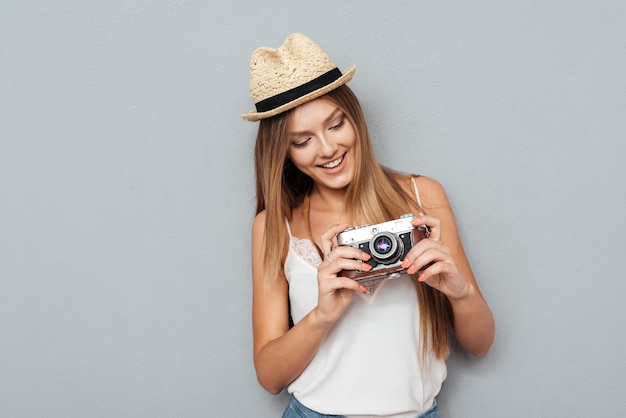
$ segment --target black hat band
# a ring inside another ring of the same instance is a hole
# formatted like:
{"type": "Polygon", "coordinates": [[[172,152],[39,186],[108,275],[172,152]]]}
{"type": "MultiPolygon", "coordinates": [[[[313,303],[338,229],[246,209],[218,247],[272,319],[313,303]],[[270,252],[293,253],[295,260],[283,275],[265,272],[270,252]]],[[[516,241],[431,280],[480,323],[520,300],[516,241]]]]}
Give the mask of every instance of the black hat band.
{"type": "Polygon", "coordinates": [[[301,85],[258,102],[255,105],[257,112],[266,112],[277,108],[324,87],[330,84],[341,77],[343,73],[337,68],[335,68],[310,81],[301,85]]]}

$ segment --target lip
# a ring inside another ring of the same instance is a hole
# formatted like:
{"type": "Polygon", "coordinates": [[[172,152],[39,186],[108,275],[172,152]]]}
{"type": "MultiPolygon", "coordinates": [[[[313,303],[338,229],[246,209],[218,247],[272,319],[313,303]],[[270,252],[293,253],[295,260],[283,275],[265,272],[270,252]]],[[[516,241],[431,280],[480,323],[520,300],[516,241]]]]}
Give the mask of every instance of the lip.
{"type": "Polygon", "coordinates": [[[330,161],[323,164],[318,165],[318,167],[326,171],[332,171],[330,172],[338,171],[345,165],[347,153],[345,153],[335,158],[330,161]],[[323,166],[329,164],[341,158],[341,162],[336,166],[331,168],[325,167],[323,166]]]}

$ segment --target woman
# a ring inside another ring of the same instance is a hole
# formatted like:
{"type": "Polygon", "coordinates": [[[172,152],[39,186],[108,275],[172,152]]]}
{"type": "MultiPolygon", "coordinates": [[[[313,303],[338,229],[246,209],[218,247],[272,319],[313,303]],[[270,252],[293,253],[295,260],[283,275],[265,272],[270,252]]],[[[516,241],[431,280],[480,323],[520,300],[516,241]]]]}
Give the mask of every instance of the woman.
{"type": "Polygon", "coordinates": [[[319,46],[301,34],[292,34],[278,49],[260,48],[252,53],[250,88],[257,110],[241,115],[245,120],[260,121],[255,150],[257,193],[257,213],[252,230],[254,364],[260,384],[273,395],[286,387],[293,396],[283,417],[351,416],[438,417],[436,397],[446,376],[445,360],[449,352],[449,326],[462,346],[477,357],[487,353],[494,338],[494,319],[479,289],[461,245],[453,215],[444,190],[434,179],[403,174],[380,165],[376,160],[360,105],[346,83],[354,76],[354,65],[342,73],[319,46]],[[383,223],[409,213],[415,214],[411,227],[428,226],[431,234],[408,250],[401,265],[404,272],[398,279],[384,279],[367,287],[341,273],[347,271],[371,271],[369,252],[348,245],[337,245],[337,236],[349,226],[383,223]]]}

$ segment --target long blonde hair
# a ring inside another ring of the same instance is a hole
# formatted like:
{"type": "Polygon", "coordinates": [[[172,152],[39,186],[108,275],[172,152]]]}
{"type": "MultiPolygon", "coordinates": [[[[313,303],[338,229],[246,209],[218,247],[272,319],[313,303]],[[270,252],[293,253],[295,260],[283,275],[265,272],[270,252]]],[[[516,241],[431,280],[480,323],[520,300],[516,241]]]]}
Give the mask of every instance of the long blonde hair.
{"type": "MultiPolygon", "coordinates": [[[[288,159],[288,130],[293,111],[289,111],[270,118],[261,120],[258,131],[254,155],[256,176],[257,204],[256,213],[266,210],[264,245],[264,274],[267,289],[276,282],[283,265],[289,239],[284,219],[291,220],[292,212],[312,188],[313,181],[297,169],[288,159]]],[[[355,95],[347,85],[343,85],[325,95],[340,107],[354,127],[356,136],[354,176],[346,191],[347,220],[353,223],[357,220],[373,224],[388,221],[411,211],[409,203],[419,208],[418,202],[402,188],[398,181],[402,174],[381,165],[377,162],[361,107],[355,95]]],[[[424,283],[418,282],[416,273],[413,278],[417,290],[420,312],[421,329],[429,331],[432,348],[438,358],[445,358],[449,353],[448,335],[449,331],[447,300],[443,294],[424,283]]],[[[423,354],[428,350],[428,338],[423,338],[423,354]]]]}

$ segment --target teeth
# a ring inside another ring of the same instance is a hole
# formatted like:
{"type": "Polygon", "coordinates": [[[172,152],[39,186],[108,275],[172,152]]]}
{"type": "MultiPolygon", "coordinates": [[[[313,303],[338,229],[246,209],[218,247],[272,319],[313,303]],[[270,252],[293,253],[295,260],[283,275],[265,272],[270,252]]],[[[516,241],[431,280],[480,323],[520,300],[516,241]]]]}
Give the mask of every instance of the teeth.
{"type": "Polygon", "coordinates": [[[336,167],[337,166],[342,162],[343,158],[343,156],[341,156],[341,157],[327,164],[323,165],[322,166],[322,167],[331,169],[336,167]]]}

